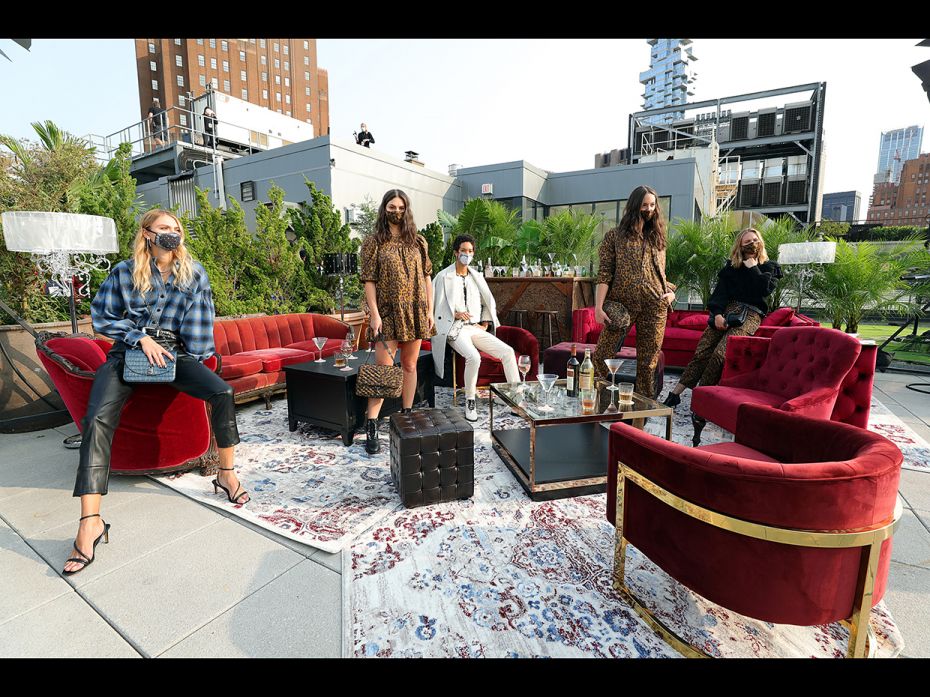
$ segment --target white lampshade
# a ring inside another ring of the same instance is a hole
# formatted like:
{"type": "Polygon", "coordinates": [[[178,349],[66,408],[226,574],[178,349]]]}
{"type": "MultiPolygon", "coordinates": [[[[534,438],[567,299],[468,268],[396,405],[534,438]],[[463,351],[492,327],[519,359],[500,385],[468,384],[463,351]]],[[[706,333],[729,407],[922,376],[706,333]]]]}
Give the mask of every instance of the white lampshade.
{"type": "Polygon", "coordinates": [[[55,212],[17,211],[2,213],[3,235],[7,249],[11,251],[44,254],[62,252],[107,254],[119,251],[115,222],[111,218],[99,216],[55,212]]]}
{"type": "Polygon", "coordinates": [[[834,263],[836,253],[836,242],[825,241],[821,242],[786,243],[779,246],[778,251],[778,263],[784,265],[789,264],[834,263]]]}

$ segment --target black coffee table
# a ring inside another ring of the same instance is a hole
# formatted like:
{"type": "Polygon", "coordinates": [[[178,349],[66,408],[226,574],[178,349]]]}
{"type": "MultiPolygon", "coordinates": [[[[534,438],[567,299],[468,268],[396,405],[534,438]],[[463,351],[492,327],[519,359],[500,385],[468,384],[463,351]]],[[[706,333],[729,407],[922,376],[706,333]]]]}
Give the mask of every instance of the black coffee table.
{"type": "MultiPolygon", "coordinates": [[[[356,396],[355,389],[359,366],[365,363],[368,354],[364,351],[357,351],[357,360],[349,361],[350,371],[342,371],[334,366],[332,357],[326,359],[324,363],[309,362],[285,366],[289,430],[295,431],[299,421],[341,432],[344,444],[349,447],[353,442],[356,428],[364,426],[368,399],[356,396]]],[[[435,406],[434,378],[435,374],[432,354],[428,351],[420,351],[417,362],[417,389],[414,399],[414,404],[426,400],[431,408],[435,406]]],[[[401,397],[384,400],[379,416],[383,417],[401,410],[401,397]]],[[[399,364],[399,350],[394,363],[399,364]]],[[[375,363],[373,354],[369,363],[375,363]]]]}

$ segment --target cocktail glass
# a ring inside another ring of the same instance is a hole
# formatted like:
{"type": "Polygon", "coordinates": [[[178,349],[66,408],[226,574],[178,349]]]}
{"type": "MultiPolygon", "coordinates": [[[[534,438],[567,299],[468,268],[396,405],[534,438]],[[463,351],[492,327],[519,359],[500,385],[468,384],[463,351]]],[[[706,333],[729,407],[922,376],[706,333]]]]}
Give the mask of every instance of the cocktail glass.
{"type": "Polygon", "coordinates": [[[321,363],[325,362],[322,357],[322,350],[326,343],[329,337],[314,337],[313,341],[317,348],[320,352],[320,358],[314,361],[321,363]]]}
{"type": "Polygon", "coordinates": [[[549,393],[554,385],[558,378],[557,374],[542,373],[537,376],[540,385],[545,392],[544,404],[538,407],[538,410],[545,412],[553,411],[553,407],[548,404],[549,398],[549,393]]]}
{"type": "Polygon", "coordinates": [[[620,389],[615,384],[615,377],[617,372],[623,363],[623,360],[615,358],[604,359],[605,364],[611,375],[611,385],[607,389],[614,393],[620,389]]]}

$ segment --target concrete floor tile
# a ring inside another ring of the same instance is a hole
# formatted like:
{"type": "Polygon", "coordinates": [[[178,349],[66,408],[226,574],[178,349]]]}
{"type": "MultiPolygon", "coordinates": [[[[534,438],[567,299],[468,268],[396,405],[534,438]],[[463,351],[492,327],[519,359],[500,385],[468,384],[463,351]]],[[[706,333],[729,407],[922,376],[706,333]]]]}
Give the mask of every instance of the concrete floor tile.
{"type": "Polygon", "coordinates": [[[82,657],[119,658],[139,657],[138,653],[77,594],[71,592],[0,625],[0,657],[45,657],[74,658],[82,657]]]}
{"type": "Polygon", "coordinates": [[[920,566],[930,569],[930,533],[921,523],[913,511],[905,509],[898,528],[894,536],[892,552],[892,561],[915,566],[920,566]]]}
{"type": "Polygon", "coordinates": [[[342,552],[333,553],[329,553],[322,550],[316,550],[314,555],[311,557],[313,561],[318,563],[335,572],[341,574],[343,561],[342,556],[342,552]]]}
{"type": "Polygon", "coordinates": [[[75,423],[72,422],[68,424],[54,429],[56,432],[60,433],[63,438],[78,434],[80,431],[75,423]]]}
{"type": "Polygon", "coordinates": [[[49,568],[43,559],[27,545],[20,536],[0,520],[0,602],[0,625],[9,620],[44,604],[60,596],[71,592],[71,587],[49,568]]]}
{"type": "Polygon", "coordinates": [[[908,657],[930,658],[930,605],[927,601],[927,590],[930,586],[930,570],[892,562],[890,566],[888,585],[884,600],[903,636],[905,643],[903,654],[908,657]]]}
{"type": "Polygon", "coordinates": [[[114,625],[148,656],[159,655],[228,610],[249,595],[300,562],[305,558],[232,521],[221,519],[217,523],[201,529],[152,553],[137,559],[82,587],[81,592],[101,615],[114,625]]]}
{"type": "Polygon", "coordinates": [[[305,560],[163,653],[162,657],[278,657],[296,658],[317,657],[341,657],[342,610],[341,576],[309,560],[305,560]]]}
{"type": "MultiPolygon", "coordinates": [[[[213,509],[200,505],[169,489],[139,479],[150,488],[116,504],[112,486],[102,508],[102,517],[111,526],[110,539],[112,544],[101,543],[96,549],[101,559],[80,573],[63,578],[76,587],[82,587],[135,561],[183,538],[199,530],[223,520],[213,509]]],[[[59,570],[70,553],[77,527],[77,514],[73,510],[69,519],[62,525],[28,536],[32,545],[53,569],[59,570]]]]}
{"type": "Polygon", "coordinates": [[[220,509],[216,509],[222,516],[235,521],[253,531],[264,536],[270,540],[276,542],[309,559],[319,550],[317,548],[304,544],[286,536],[267,529],[258,525],[252,521],[241,518],[226,510],[220,509]]]}
{"type": "Polygon", "coordinates": [[[911,508],[917,510],[930,511],[930,472],[920,472],[906,469],[902,469],[899,484],[899,490],[911,508]]]}

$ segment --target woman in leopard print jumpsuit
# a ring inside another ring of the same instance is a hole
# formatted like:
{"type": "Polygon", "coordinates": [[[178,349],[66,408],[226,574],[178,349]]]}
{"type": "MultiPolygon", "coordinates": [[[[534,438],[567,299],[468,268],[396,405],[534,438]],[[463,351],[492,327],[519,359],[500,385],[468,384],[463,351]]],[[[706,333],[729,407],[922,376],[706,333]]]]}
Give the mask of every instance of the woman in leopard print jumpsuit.
{"type": "Polygon", "coordinates": [[[595,319],[604,326],[592,359],[598,376],[607,379],[607,370],[603,360],[615,356],[632,324],[636,324],[637,375],[636,392],[654,399],[654,376],[664,332],[668,310],[675,300],[674,287],[665,277],[666,247],[666,224],[658,204],[658,194],[649,186],[639,186],[631,192],[619,225],[607,232],[599,250],[600,264],[596,288],[595,319]]]}

